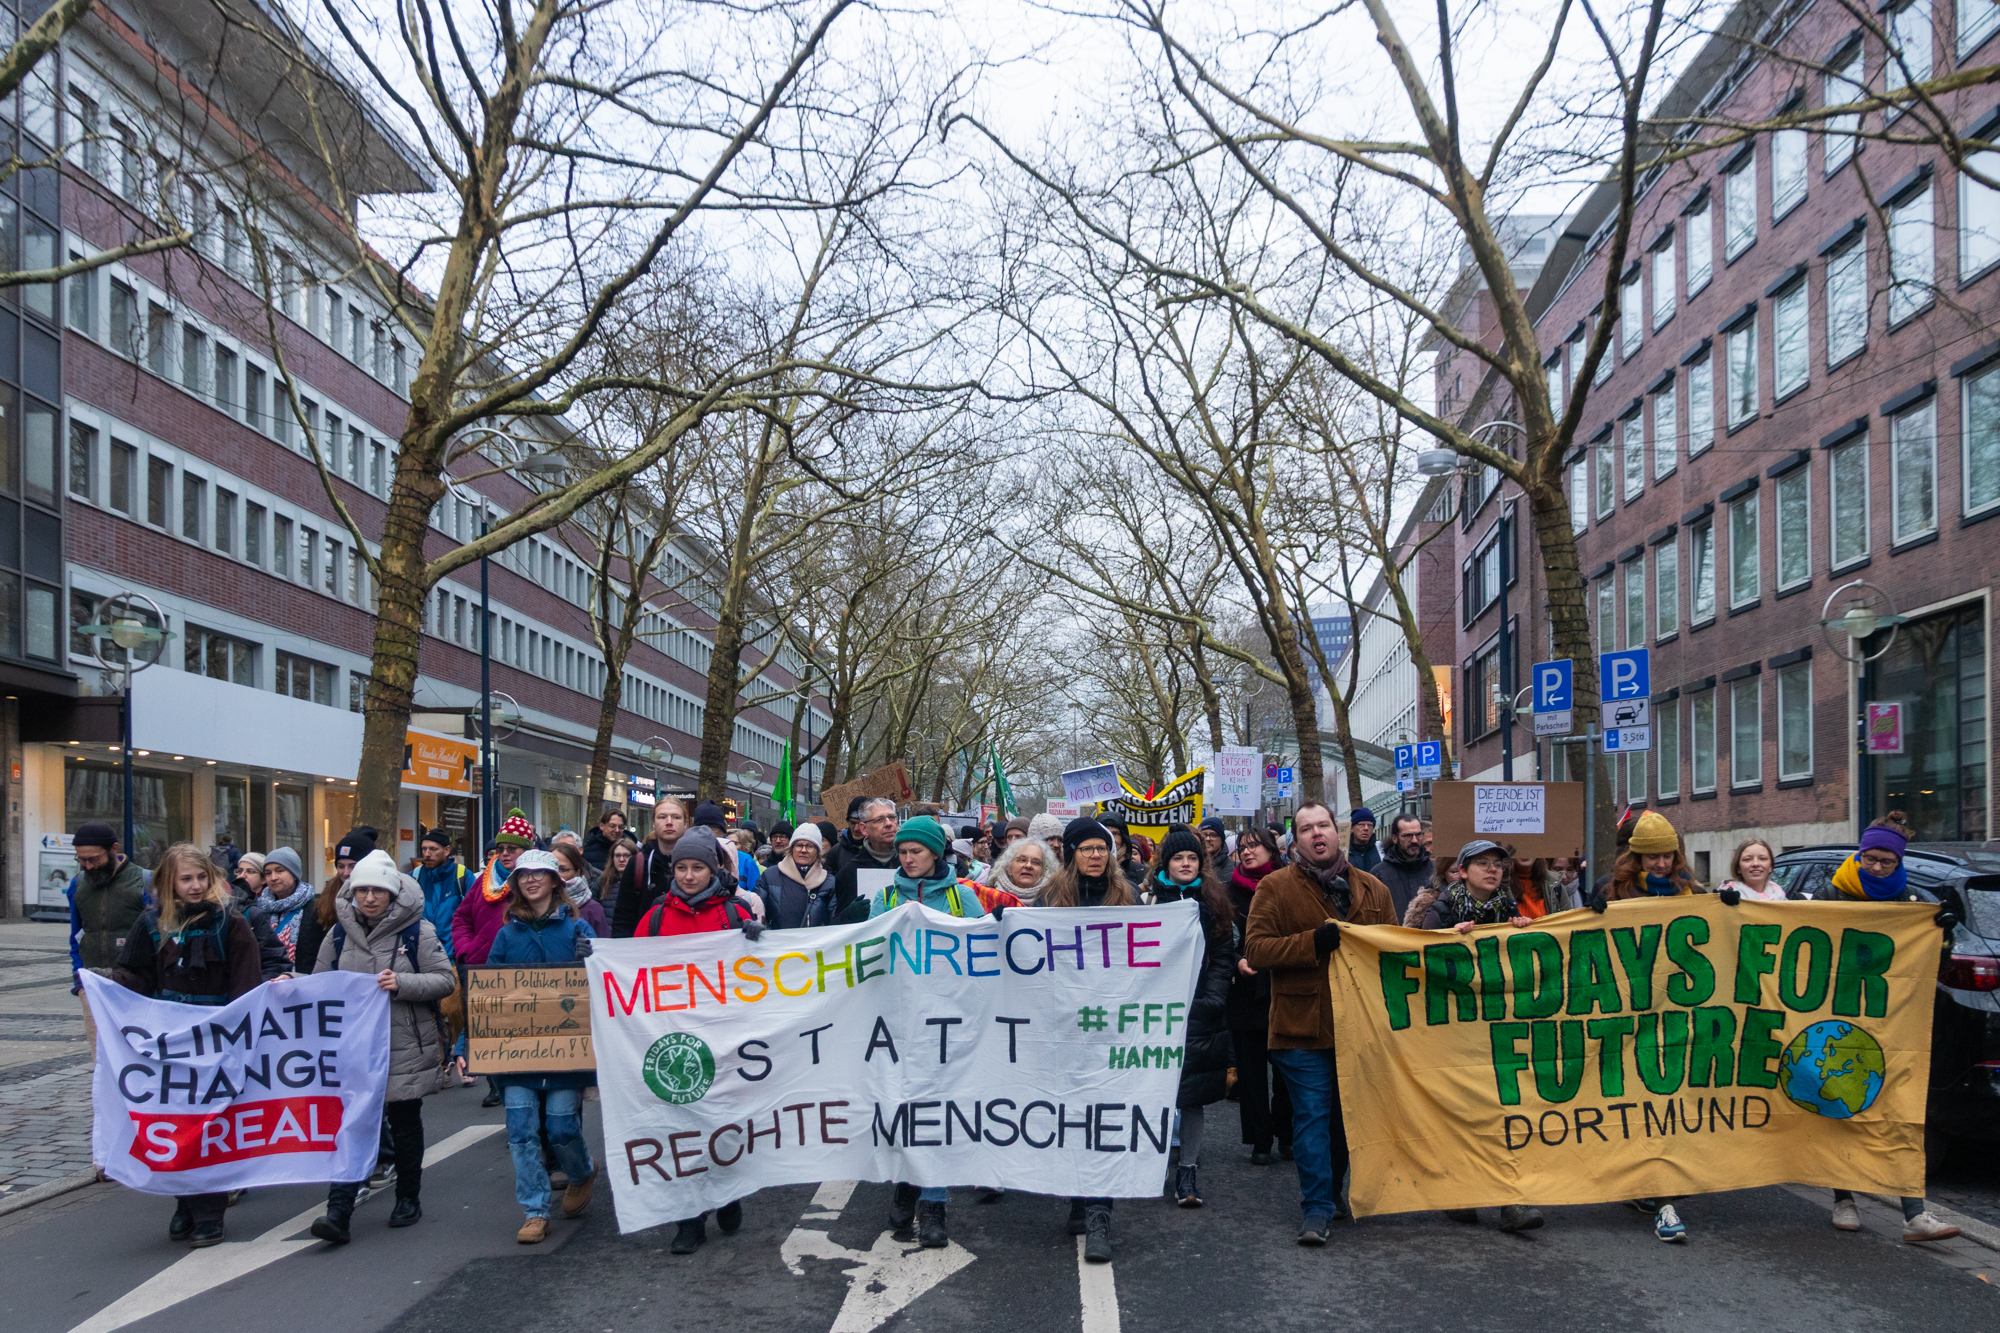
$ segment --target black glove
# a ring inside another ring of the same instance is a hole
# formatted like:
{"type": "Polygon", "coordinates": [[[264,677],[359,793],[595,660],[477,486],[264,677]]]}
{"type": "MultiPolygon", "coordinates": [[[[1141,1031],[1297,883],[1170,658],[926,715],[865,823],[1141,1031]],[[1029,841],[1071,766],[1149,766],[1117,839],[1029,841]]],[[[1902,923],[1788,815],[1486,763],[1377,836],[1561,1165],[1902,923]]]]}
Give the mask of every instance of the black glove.
{"type": "Polygon", "coordinates": [[[1739,905],[1741,900],[1740,892],[1732,888],[1726,888],[1719,891],[1718,896],[1721,902],[1725,905],[1735,907],[1739,905]]]}
{"type": "Polygon", "coordinates": [[[1960,922],[1960,918],[1947,907],[1941,906],[1934,917],[1934,923],[1943,930],[1947,932],[1953,931],[1960,922]]]}
{"type": "Polygon", "coordinates": [[[1341,935],[1340,926],[1333,922],[1327,922],[1315,928],[1313,935],[1313,941],[1316,954],[1322,958],[1329,956],[1340,945],[1341,935]]]}
{"type": "Polygon", "coordinates": [[[1607,900],[1601,896],[1593,898],[1589,903],[1589,907],[1593,912],[1601,914],[1606,911],[1608,904],[1607,900]]]}
{"type": "Polygon", "coordinates": [[[574,951],[577,960],[581,961],[591,956],[593,946],[591,937],[580,936],[575,940],[574,951]]]}
{"type": "Polygon", "coordinates": [[[743,933],[747,939],[754,941],[760,938],[766,927],[752,918],[744,922],[741,928],[743,933]]]}
{"type": "Polygon", "coordinates": [[[1005,904],[996,904],[991,913],[994,920],[997,923],[1002,920],[1005,909],[1005,904]]]}

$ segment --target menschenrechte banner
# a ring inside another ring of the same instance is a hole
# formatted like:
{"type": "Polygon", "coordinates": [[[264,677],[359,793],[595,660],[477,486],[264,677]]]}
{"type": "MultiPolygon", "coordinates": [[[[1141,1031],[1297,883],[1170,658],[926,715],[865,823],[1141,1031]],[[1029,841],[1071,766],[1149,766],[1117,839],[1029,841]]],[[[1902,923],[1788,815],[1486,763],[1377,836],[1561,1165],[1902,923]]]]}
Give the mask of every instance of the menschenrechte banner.
{"type": "Polygon", "coordinates": [[[1630,900],[1544,918],[1529,928],[1487,926],[1465,935],[1384,927],[1348,927],[1329,961],[1355,1215],[1513,1204],[1571,1204],[1674,1196],[1792,1182],[1916,1197],[1924,1188],[1923,1128],[1939,941],[1932,905],[1744,901],[1737,907],[1702,895],[1630,900]]]}
{"type": "Polygon", "coordinates": [[[1199,927],[1193,903],[1147,908],[1013,909],[1000,920],[955,918],[912,903],[865,923],[765,933],[754,942],[735,930],[667,938],[599,941],[589,960],[593,1040],[616,1209],[623,1233],[697,1215],[767,1186],[855,1179],[938,1185],[991,1185],[1056,1196],[1155,1196],[1161,1185],[1200,955],[1199,927]]]}
{"type": "Polygon", "coordinates": [[[110,1178],[138,1191],[181,1196],[270,1185],[363,1180],[371,1173],[378,1154],[388,1060],[388,997],[370,973],[334,972],[269,982],[225,1007],[155,1001],[87,971],[81,975],[98,1033],[93,1086],[93,1155],[110,1178]]]}

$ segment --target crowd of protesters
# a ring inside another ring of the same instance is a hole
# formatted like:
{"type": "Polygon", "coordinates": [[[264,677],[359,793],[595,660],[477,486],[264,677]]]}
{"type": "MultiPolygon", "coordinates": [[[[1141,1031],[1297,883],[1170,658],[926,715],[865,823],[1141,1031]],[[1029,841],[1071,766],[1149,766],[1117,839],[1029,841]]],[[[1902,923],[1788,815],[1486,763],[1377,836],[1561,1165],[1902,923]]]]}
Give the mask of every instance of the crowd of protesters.
{"type": "MultiPolygon", "coordinates": [[[[734,805],[661,796],[640,839],[615,807],[581,838],[564,829],[545,842],[517,808],[475,862],[441,829],[422,830],[415,859],[400,867],[364,825],[333,846],[334,876],[315,889],[292,848],[214,856],[184,842],[169,848],[151,873],[127,859],[108,825],[87,823],[74,834],[79,872],[69,885],[72,969],[96,971],[139,993],[190,1004],[223,1005],[268,981],[330,969],[369,973],[391,998],[389,1079],[377,1171],[366,1181],[333,1182],[313,1236],[344,1245],[362,1192],[394,1184],[393,1228],[420,1220],[424,1097],[468,1084],[462,969],[490,963],[561,966],[588,958],[594,939],[796,929],[860,921],[913,902],[964,919],[1046,907],[1122,908],[1185,900],[1196,904],[1203,954],[1188,1022],[1166,1196],[1183,1208],[1199,1208],[1207,1106],[1236,1100],[1252,1165],[1292,1161],[1299,1181],[1302,1246],[1325,1246],[1343,1203],[1348,1160],[1327,962],[1349,924],[1465,932],[1487,924],[1526,927],[1554,912],[1610,909],[1626,899],[1702,893],[1673,824],[1653,810],[1622,818],[1610,870],[1595,879],[1581,861],[1528,858],[1493,840],[1434,850],[1430,821],[1399,811],[1384,823],[1359,806],[1343,830],[1326,804],[1302,803],[1290,822],[1229,831],[1219,819],[1169,827],[1158,843],[1113,819],[1036,817],[950,827],[939,809],[857,797],[844,824],[775,822],[767,835],[737,820],[734,805]]],[[[524,1245],[547,1239],[553,1215],[581,1217],[598,1179],[581,1127],[594,1072],[511,1075],[489,1080],[483,1106],[504,1108],[524,1245]]],[[[1905,817],[1895,811],[1871,825],[1820,895],[1855,902],[1936,901],[1905,877],[1905,817]]],[[[888,1219],[895,1238],[935,1249],[949,1244],[948,1189],[896,1184],[888,1219]]],[[[1785,899],[1770,843],[1752,837],[1738,847],[1716,892],[1724,904],[1785,899]]],[[[179,1198],[168,1236],[198,1247],[221,1242],[230,1195],[179,1198]]],[[[1092,1263],[1111,1260],[1112,1199],[1071,1198],[1068,1225],[1092,1263]]],[[[1689,1235],[1674,1199],[1633,1200],[1662,1242],[1689,1235]]],[[[1957,1235],[1918,1198],[1903,1199],[1906,1242],[1957,1235]]],[[[688,1256],[706,1243],[708,1216],[680,1220],[669,1252],[688,1256]]],[[[1539,1208],[1502,1207],[1498,1225],[1518,1232],[1544,1225],[1539,1208]]],[[[1860,1228],[1852,1194],[1835,1192],[1832,1226],[1860,1228]]],[[[741,1199],[713,1213],[725,1235],[743,1224],[741,1199]]],[[[1474,1210],[1446,1216],[1477,1225],[1474,1210]]]]}

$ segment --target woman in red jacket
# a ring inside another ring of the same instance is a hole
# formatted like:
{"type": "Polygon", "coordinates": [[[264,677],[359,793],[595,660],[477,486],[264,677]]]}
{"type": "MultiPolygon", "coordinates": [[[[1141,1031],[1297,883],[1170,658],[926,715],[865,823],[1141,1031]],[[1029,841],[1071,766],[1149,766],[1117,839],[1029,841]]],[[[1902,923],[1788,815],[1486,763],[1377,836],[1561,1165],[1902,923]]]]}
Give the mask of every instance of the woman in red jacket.
{"type": "MultiPolygon", "coordinates": [[[[635,931],[635,938],[676,936],[715,931],[740,929],[754,941],[764,930],[737,898],[734,878],[721,867],[715,838],[702,835],[681,837],[674,845],[671,888],[659,902],[646,912],[635,931]]],[[[705,1215],[680,1220],[669,1252],[676,1255],[692,1254],[706,1240],[705,1215]]],[[[718,1226],[724,1234],[734,1233],[742,1224],[742,1208],[740,1199],[715,1210],[718,1226]]]]}

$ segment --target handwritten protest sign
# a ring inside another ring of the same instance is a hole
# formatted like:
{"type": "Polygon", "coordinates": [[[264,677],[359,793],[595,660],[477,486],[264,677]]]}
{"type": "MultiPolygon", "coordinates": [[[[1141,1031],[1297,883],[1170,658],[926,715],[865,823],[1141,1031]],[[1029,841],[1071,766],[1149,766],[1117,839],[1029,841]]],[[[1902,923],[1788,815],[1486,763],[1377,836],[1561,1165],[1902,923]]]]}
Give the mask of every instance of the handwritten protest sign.
{"type": "Polygon", "coordinates": [[[1578,910],[1540,919],[1532,928],[1483,927],[1467,935],[1377,927],[1348,927],[1329,961],[1343,1109],[1352,1159],[1351,1199],[1356,1215],[1512,1204],[1571,1204],[1658,1197],[1795,1182],[1913,1197],[1924,1192],[1923,1130],[1939,934],[1930,905],[1744,901],[1734,908],[1707,894],[1619,901],[1602,914],[1578,910]]]}
{"type": "Polygon", "coordinates": [[[887,797],[903,807],[915,800],[915,793],[905,763],[898,761],[845,783],[823,789],[822,800],[829,817],[837,821],[844,821],[851,801],[857,797],[887,797]]]}
{"type": "Polygon", "coordinates": [[[371,975],[339,971],[268,983],[224,1007],[153,1000],[87,971],[80,974],[98,1030],[93,1083],[93,1156],[112,1180],[147,1193],[186,1195],[260,1186],[364,1179],[376,1162],[388,1064],[388,998],[371,975]]]}
{"type": "Polygon", "coordinates": [[[865,923],[765,933],[754,942],[735,930],[669,938],[598,941],[588,962],[605,1140],[622,1232],[699,1214],[767,1186],[833,1180],[895,1180],[942,1186],[974,1182],[1061,1196],[1155,1196],[1166,1160],[1200,950],[1195,907],[1010,910],[1002,920],[957,918],[911,903],[865,923]]]}
{"type": "Polygon", "coordinates": [[[1581,857],[1584,827],[1583,783],[1508,783],[1437,781],[1432,784],[1435,844],[1441,856],[1448,857],[1474,838],[1495,840],[1513,846],[1516,855],[1527,857],[1581,857]]]}
{"type": "Polygon", "coordinates": [[[533,967],[500,965],[471,967],[467,972],[468,1069],[474,1074],[488,1076],[592,1069],[595,1063],[590,1036],[590,1009],[587,972],[582,964],[570,966],[533,967]]]}
{"type": "Polygon", "coordinates": [[[1519,786],[1513,784],[1474,784],[1474,833],[1506,835],[1539,834],[1546,832],[1545,790],[1539,785],[1519,786]]]}

